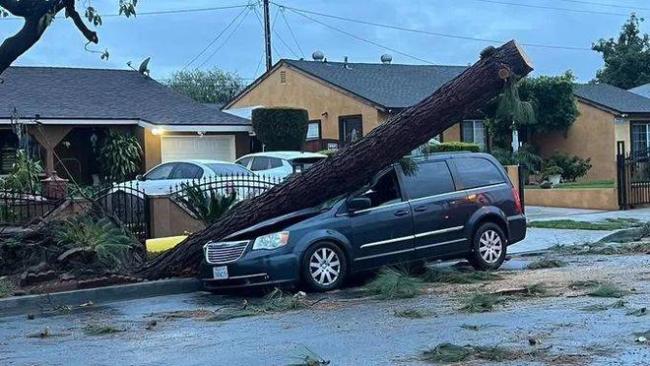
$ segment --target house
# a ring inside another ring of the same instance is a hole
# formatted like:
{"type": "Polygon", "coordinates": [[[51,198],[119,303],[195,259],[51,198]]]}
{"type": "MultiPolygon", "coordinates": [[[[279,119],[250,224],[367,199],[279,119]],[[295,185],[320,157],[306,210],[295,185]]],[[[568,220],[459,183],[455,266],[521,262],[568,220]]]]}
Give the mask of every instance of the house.
{"type": "Polygon", "coordinates": [[[575,94],[580,115],[566,133],[560,132],[534,136],[534,145],[539,148],[542,156],[547,157],[557,151],[579,156],[583,158],[591,158],[592,167],[584,179],[586,181],[603,180],[615,181],[617,176],[616,164],[617,142],[622,141],[625,146],[625,153],[635,155],[646,155],[650,149],[650,99],[644,97],[629,91],[606,84],[585,84],[576,86],[575,94]]]}
{"type": "Polygon", "coordinates": [[[176,159],[193,158],[205,158],[231,161],[249,152],[250,121],[195,102],[148,77],[135,71],[124,70],[38,67],[11,67],[1,75],[0,94],[0,173],[6,174],[11,167],[17,144],[16,134],[12,130],[12,119],[19,117],[31,138],[30,149],[40,155],[48,172],[56,171],[60,176],[67,176],[66,171],[73,177],[87,183],[91,182],[91,177],[99,172],[98,143],[108,130],[117,130],[136,135],[144,151],[142,170],[147,170],[162,162],[176,159]]]}
{"type": "MultiPolygon", "coordinates": [[[[303,108],[308,111],[310,120],[306,149],[312,151],[336,148],[366,134],[391,116],[429,96],[438,88],[464,71],[466,66],[420,65],[391,64],[385,54],[381,63],[362,63],[296,60],[283,59],[276,63],[273,68],[256,80],[225,106],[223,110],[245,110],[255,106],[276,107],[281,106],[303,108]]],[[[470,141],[485,146],[485,132],[481,120],[464,121],[462,135],[460,126],[454,126],[441,135],[441,139],[470,141]]]]}

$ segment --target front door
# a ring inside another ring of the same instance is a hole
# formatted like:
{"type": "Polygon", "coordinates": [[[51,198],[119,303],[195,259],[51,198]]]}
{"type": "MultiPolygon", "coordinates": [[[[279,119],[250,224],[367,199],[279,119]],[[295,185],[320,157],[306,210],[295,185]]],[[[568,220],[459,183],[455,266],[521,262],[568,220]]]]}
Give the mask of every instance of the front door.
{"type": "Polygon", "coordinates": [[[339,118],[339,133],[340,147],[345,146],[357,140],[362,137],[363,133],[362,126],[362,116],[345,116],[339,118]]]}
{"type": "Polygon", "coordinates": [[[468,218],[466,214],[458,210],[458,206],[464,202],[465,193],[457,191],[449,167],[444,160],[422,162],[416,171],[404,176],[404,187],[413,211],[415,257],[423,259],[441,255],[457,253],[466,250],[466,239],[463,231],[465,223],[468,218]]]}
{"type": "Polygon", "coordinates": [[[408,202],[403,200],[395,170],[391,169],[388,173],[381,176],[371,188],[359,196],[369,198],[372,203],[370,208],[360,211],[349,213],[350,218],[351,236],[353,243],[355,267],[362,269],[372,268],[392,263],[396,263],[409,260],[412,253],[412,244],[413,224],[411,212],[408,202]]]}

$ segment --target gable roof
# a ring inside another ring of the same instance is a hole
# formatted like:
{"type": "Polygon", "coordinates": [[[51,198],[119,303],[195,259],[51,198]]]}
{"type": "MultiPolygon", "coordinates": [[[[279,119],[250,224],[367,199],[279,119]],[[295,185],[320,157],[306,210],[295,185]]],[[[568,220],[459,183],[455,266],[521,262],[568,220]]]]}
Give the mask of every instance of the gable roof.
{"type": "Polygon", "coordinates": [[[650,98],[650,83],[649,83],[627,90],[629,91],[636,94],[643,96],[647,98],[650,98]]]}
{"type": "Polygon", "coordinates": [[[582,84],[576,86],[574,94],[580,98],[619,113],[627,113],[650,114],[650,99],[626,90],[607,84],[582,84]]]}
{"type": "Polygon", "coordinates": [[[154,80],[135,71],[126,70],[38,67],[10,67],[0,77],[4,81],[0,86],[0,119],[9,119],[15,106],[21,118],[34,118],[39,114],[39,119],[92,120],[139,120],[158,125],[185,126],[249,126],[251,121],[206,106],[178,93],[154,80]]]}
{"type": "Polygon", "coordinates": [[[430,95],[441,86],[461,73],[468,67],[464,66],[420,65],[331,62],[282,59],[275,65],[271,71],[266,73],[253,83],[226,105],[229,106],[257,85],[280,66],[285,65],[295,68],[309,75],[346,91],[384,109],[399,109],[412,106],[430,95]]]}
{"type": "Polygon", "coordinates": [[[441,86],[461,73],[468,67],[464,66],[424,65],[361,63],[328,62],[300,60],[283,60],[284,62],[314,76],[386,108],[405,108],[413,105],[430,95],[441,86]]]}

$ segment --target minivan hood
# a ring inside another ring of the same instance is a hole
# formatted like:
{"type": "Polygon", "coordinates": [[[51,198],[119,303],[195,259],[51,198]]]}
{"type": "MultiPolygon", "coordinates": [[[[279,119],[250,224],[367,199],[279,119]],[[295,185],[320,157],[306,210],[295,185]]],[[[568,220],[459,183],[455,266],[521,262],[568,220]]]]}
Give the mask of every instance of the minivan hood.
{"type": "Polygon", "coordinates": [[[317,215],[323,212],[319,207],[312,207],[283,215],[261,222],[255,225],[231,234],[224,238],[226,240],[230,240],[236,238],[246,237],[255,233],[255,236],[257,236],[272,232],[275,229],[280,230],[284,227],[289,226],[296,223],[317,215]]]}

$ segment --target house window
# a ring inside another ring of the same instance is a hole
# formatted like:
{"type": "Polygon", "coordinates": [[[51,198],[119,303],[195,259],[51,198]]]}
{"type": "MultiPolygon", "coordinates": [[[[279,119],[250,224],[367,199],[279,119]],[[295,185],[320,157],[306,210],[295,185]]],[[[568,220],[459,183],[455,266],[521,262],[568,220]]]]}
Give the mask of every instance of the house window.
{"type": "Polygon", "coordinates": [[[286,71],[280,71],[280,82],[283,84],[287,83],[286,82],[286,71]]]}
{"type": "Polygon", "coordinates": [[[631,127],[632,141],[632,155],[636,157],[643,156],[649,156],[650,148],[650,122],[634,122],[631,127]]]}
{"type": "Polygon", "coordinates": [[[484,122],[483,120],[464,120],[461,125],[461,141],[464,142],[477,144],[481,150],[486,150],[486,132],[484,122]]]}
{"type": "Polygon", "coordinates": [[[306,139],[309,140],[313,140],[322,138],[321,137],[321,121],[319,120],[313,120],[309,122],[308,127],[306,139]]]}

